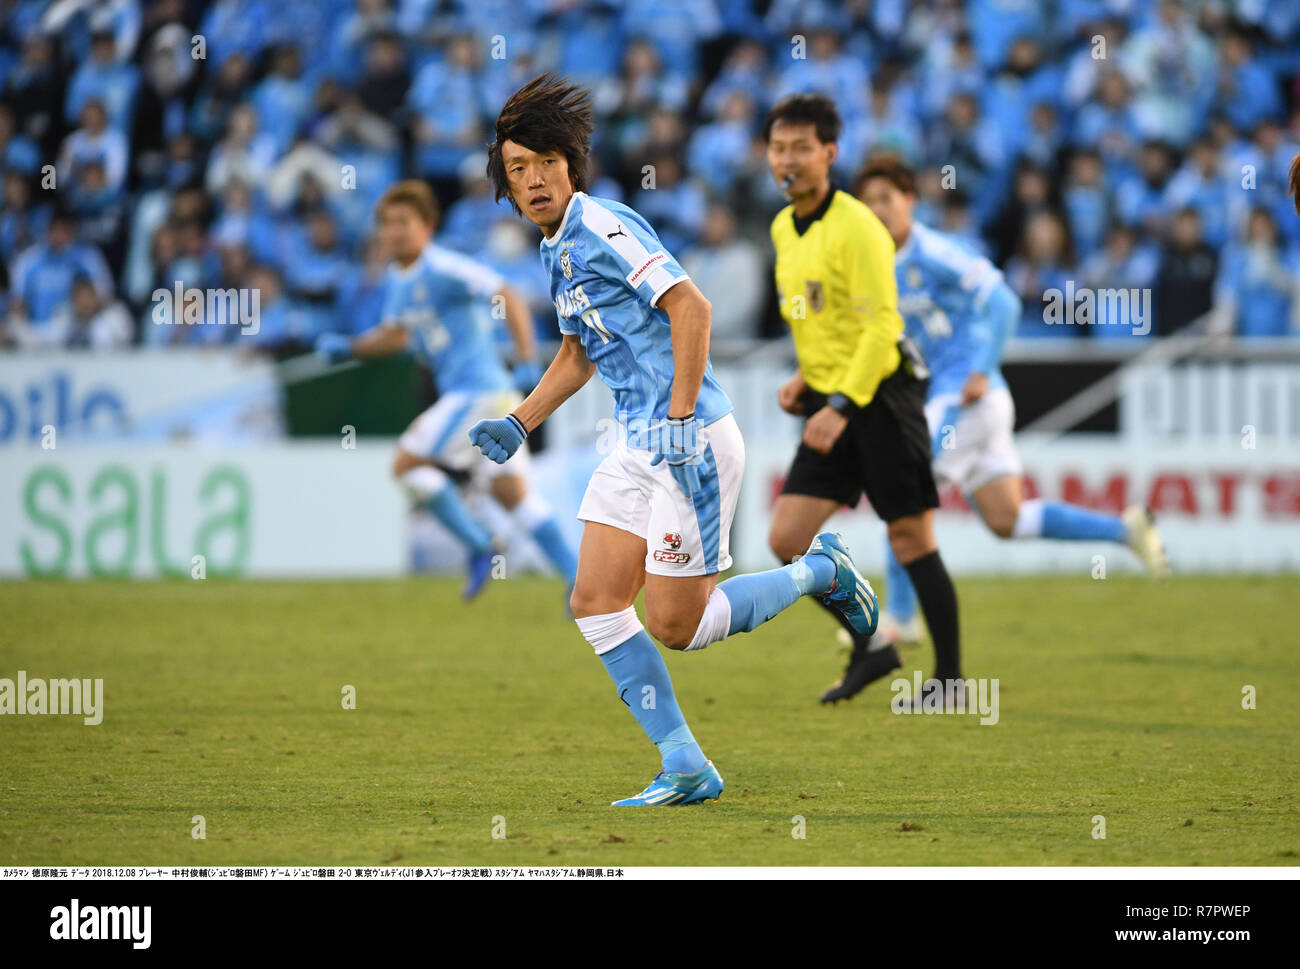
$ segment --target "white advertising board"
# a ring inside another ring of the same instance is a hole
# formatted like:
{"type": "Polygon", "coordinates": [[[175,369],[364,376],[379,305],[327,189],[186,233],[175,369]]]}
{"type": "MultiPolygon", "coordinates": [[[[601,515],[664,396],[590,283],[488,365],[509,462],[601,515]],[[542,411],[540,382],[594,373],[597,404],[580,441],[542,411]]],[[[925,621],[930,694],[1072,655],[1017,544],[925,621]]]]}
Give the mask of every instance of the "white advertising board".
{"type": "Polygon", "coordinates": [[[131,446],[23,448],[0,451],[0,576],[191,576],[200,555],[206,576],[288,577],[397,575],[407,563],[406,500],[390,478],[391,442],[359,442],[354,450],[314,441],[233,448],[131,446]]]}
{"type": "MultiPolygon", "coordinates": [[[[204,556],[207,574],[255,577],[400,575],[409,568],[412,540],[406,498],[390,477],[392,441],[371,439],[348,451],[337,442],[291,442],[227,448],[179,446],[24,447],[0,451],[0,576],[189,575],[196,555],[204,556]]],[[[1300,457],[1282,448],[1169,445],[1158,447],[1076,437],[1052,443],[1021,439],[1027,494],[1115,511],[1130,503],[1147,504],[1156,512],[1176,572],[1271,572],[1300,570],[1300,457]]],[[[1139,570],[1130,553],[1101,542],[1003,541],[992,535],[953,490],[945,491],[936,527],[944,560],[958,574],[1093,571],[1100,554],[1109,573],[1139,570]]],[[[767,545],[772,504],[781,486],[792,448],[749,438],[746,477],[731,540],[736,567],[746,572],[776,565],[767,545]]],[[[586,484],[601,455],[591,446],[551,449],[535,459],[534,486],[551,504],[575,547],[582,533],[574,516],[586,484]]],[[[843,531],[863,569],[878,575],[883,567],[883,527],[865,502],[836,514],[827,526],[843,531]]],[[[442,530],[425,522],[423,561],[434,569],[458,571],[465,556],[442,530]]],[[[507,556],[511,574],[547,568],[526,537],[514,536],[507,556]]],[[[513,525],[497,508],[473,501],[493,530],[506,535],[513,525]]]]}
{"type": "Polygon", "coordinates": [[[245,358],[234,353],[199,349],[148,349],[111,353],[52,352],[46,353],[0,354],[0,449],[42,444],[53,430],[54,441],[85,442],[129,438],[135,441],[203,440],[225,443],[239,443],[283,437],[284,431],[280,391],[273,364],[263,359],[245,358]]]}
{"type": "MultiPolygon", "coordinates": [[[[1135,445],[1112,439],[1077,435],[1050,443],[1022,436],[1017,443],[1025,469],[1025,495],[1072,502],[1117,513],[1130,503],[1146,504],[1153,509],[1176,572],[1267,572],[1300,570],[1300,455],[1279,445],[1249,449],[1231,445],[1135,445]]],[[[954,573],[1092,572],[1097,554],[1104,556],[1107,571],[1139,571],[1140,563],[1127,551],[1108,544],[1040,540],[1008,541],[995,538],[954,489],[942,490],[936,528],[942,557],[954,573]]],[[[771,505],[783,481],[793,450],[749,442],[747,476],[733,536],[738,566],[746,570],[770,567],[774,560],[765,545],[771,505]]],[[[838,512],[828,526],[842,531],[863,568],[878,575],[883,568],[884,528],[864,500],[856,509],[838,512]]]]}

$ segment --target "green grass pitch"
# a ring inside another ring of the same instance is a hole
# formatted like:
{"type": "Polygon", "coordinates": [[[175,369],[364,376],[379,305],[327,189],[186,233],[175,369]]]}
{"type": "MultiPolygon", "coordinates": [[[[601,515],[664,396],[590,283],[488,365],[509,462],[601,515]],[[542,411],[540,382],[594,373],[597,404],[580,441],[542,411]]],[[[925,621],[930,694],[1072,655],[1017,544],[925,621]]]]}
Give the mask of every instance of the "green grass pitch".
{"type": "MultiPolygon", "coordinates": [[[[756,631],[694,654],[667,654],[677,693],[695,734],[728,783],[722,800],[692,808],[613,809],[608,801],[638,792],[657,770],[656,753],[618,699],[600,663],[562,612],[560,585],[537,577],[490,584],[479,602],[463,605],[454,579],[367,582],[41,582],[0,584],[0,677],[103,677],[104,721],[96,727],[70,716],[0,716],[0,865],[1300,865],[1300,677],[1296,660],[1300,578],[1178,577],[1161,587],[1137,578],[960,579],[966,675],[999,678],[1000,722],[984,727],[975,716],[900,716],[890,712],[887,682],[834,709],[815,702],[846,659],[828,616],[806,601],[756,631]],[[343,710],[343,687],[356,688],[356,710],[343,710]],[[1256,690],[1256,710],[1242,709],[1245,686],[1256,690]],[[206,839],[192,838],[196,814],[204,817],[206,839]],[[1093,837],[1096,815],[1105,817],[1105,840],[1093,837]]],[[[906,668],[932,664],[927,645],[905,652],[906,668]]]]}

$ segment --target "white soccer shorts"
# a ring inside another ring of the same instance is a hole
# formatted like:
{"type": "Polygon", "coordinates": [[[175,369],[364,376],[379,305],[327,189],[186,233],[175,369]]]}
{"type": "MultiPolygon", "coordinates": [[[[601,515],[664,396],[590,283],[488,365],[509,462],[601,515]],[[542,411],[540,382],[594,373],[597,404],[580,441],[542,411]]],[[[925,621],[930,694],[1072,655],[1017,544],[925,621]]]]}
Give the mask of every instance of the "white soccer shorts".
{"type": "Polygon", "coordinates": [[[688,576],[720,573],[730,567],[729,534],[737,504],[744,471],[745,455],[743,438],[731,413],[698,430],[698,439],[704,447],[706,469],[701,474],[701,491],[688,500],[670,473],[666,462],[650,466],[651,451],[628,449],[622,442],[602,461],[593,475],[576,516],[582,521],[608,524],[646,539],[645,572],[668,576],[688,576]]]}
{"type": "Polygon", "coordinates": [[[417,457],[434,460],[450,468],[469,472],[474,483],[480,484],[502,475],[528,476],[530,456],[526,441],[506,463],[498,464],[485,456],[469,439],[469,429],[481,419],[499,419],[511,412],[523,399],[514,389],[484,392],[454,391],[443,395],[413,421],[399,439],[398,448],[417,457]]]}
{"type": "MultiPolygon", "coordinates": [[[[940,436],[941,445],[933,462],[933,470],[939,483],[956,485],[966,496],[999,477],[1022,474],[1023,468],[1014,444],[1013,431],[1015,418],[1014,405],[1009,389],[998,388],[987,391],[979,401],[961,410],[952,430],[940,436]],[[952,448],[942,447],[945,438],[951,441],[952,448]]],[[[956,394],[943,394],[926,402],[925,412],[932,439],[940,432],[939,424],[948,408],[958,404],[960,397],[956,394]]]]}

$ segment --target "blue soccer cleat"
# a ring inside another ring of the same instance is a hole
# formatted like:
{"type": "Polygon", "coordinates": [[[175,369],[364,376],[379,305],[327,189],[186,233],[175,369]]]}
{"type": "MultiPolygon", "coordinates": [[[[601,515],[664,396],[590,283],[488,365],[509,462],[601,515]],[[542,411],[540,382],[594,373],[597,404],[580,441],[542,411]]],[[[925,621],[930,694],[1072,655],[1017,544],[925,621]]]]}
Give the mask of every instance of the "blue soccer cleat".
{"type": "Polygon", "coordinates": [[[723,779],[710,760],[704,768],[692,774],[660,772],[645,790],[633,797],[613,802],[611,806],[678,806],[696,804],[719,797],[725,786],[723,779]]]}
{"type": "Polygon", "coordinates": [[[857,633],[863,636],[873,636],[878,624],[878,603],[876,595],[866,578],[858,571],[840,534],[835,532],[823,532],[816,536],[805,555],[821,554],[830,558],[836,564],[836,577],[828,592],[818,597],[820,601],[833,608],[846,618],[857,633]]]}
{"type": "Polygon", "coordinates": [[[483,552],[472,555],[469,562],[467,579],[462,591],[462,599],[467,602],[477,597],[491,576],[494,560],[500,552],[498,541],[494,540],[491,546],[483,552]]]}

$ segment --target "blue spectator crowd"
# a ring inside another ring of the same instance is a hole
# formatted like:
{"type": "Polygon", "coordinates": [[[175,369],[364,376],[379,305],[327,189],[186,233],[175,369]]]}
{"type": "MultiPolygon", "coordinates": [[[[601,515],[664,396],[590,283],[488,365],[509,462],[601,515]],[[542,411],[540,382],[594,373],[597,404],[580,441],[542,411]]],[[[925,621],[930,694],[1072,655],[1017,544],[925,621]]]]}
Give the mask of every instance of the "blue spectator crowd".
{"type": "Polygon", "coordinates": [[[261,326],[238,343],[280,354],[304,349],[323,331],[358,333],[378,322],[386,257],[374,233],[373,204],[388,185],[403,176],[427,179],[444,207],[440,241],[495,266],[529,298],[542,336],[556,336],[532,228],[495,199],[483,172],[495,114],[512,91],[543,69],[558,70],[592,89],[597,117],[591,193],[622,199],[644,214],[714,303],[714,335],[747,339],[781,333],[771,294],[768,222],[783,201],[767,169],[760,128],[766,110],[787,92],[816,91],[833,96],[845,121],[835,179],[845,188],[873,151],[898,152],[920,171],[918,218],[966,239],[1000,265],[1026,305],[1018,336],[1081,339],[1124,335],[1121,328],[1045,326],[1042,296],[1047,289],[1129,287],[1153,292],[1154,336],[1167,335],[1214,310],[1223,328],[1246,337],[1300,332],[1300,226],[1286,194],[1287,168],[1300,146],[1300,3],[1295,0],[660,0],[649,4],[602,0],[0,0],[0,347],[231,344],[238,327],[155,325],[152,294],[161,288],[255,288],[260,296],[261,326]]]}

